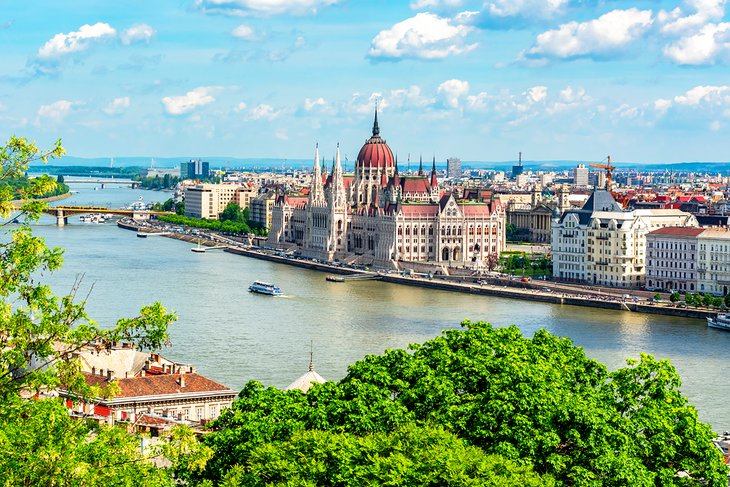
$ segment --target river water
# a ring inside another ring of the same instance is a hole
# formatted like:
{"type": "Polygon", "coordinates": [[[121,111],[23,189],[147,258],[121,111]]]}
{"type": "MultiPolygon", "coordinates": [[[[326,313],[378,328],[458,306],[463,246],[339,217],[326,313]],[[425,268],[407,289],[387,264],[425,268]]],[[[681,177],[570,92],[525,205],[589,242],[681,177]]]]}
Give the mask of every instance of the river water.
{"type": "MultiPolygon", "coordinates": [[[[547,304],[423,289],[371,281],[340,283],[327,283],[321,273],[222,252],[191,253],[191,244],[162,237],[136,238],[135,233],[117,228],[114,224],[84,224],[72,216],[67,227],[57,227],[51,217],[44,217],[34,230],[46,238],[48,245],[66,248],[64,268],[48,278],[57,293],[68,292],[77,276],[83,275],[83,289],[91,291],[87,308],[89,315],[104,327],[123,317],[134,316],[141,306],[158,300],[177,313],[178,321],[170,329],[172,345],[162,353],[174,360],[196,365],[200,373],[238,390],[250,379],[282,388],[306,371],[312,342],[316,369],[325,378],[335,380],[345,375],[347,365],[367,355],[431,339],[447,328],[457,328],[464,319],[488,321],[496,326],[517,325],[527,337],[540,328],[571,339],[588,354],[614,369],[643,352],[671,360],[682,376],[684,393],[697,407],[702,420],[710,422],[717,432],[730,429],[730,419],[725,410],[730,386],[725,359],[730,342],[730,333],[706,328],[704,321],[547,304]],[[275,282],[288,296],[273,298],[247,292],[248,285],[255,280],[275,282]]],[[[80,193],[57,204],[104,205],[119,208],[143,196],[146,202],[166,200],[171,194],[111,186],[95,190],[92,184],[70,185],[80,193]]]]}

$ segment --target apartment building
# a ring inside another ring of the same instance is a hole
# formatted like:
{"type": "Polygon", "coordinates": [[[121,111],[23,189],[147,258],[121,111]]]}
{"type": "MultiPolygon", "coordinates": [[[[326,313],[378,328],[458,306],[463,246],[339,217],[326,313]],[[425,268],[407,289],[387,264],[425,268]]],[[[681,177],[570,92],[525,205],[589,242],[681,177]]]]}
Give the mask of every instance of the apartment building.
{"type": "Polygon", "coordinates": [[[249,206],[252,199],[256,197],[257,192],[255,188],[249,184],[240,185],[238,184],[206,184],[204,183],[189,187],[185,189],[185,216],[207,219],[218,219],[221,214],[229,203],[237,203],[242,209],[249,206]]]}
{"type": "Polygon", "coordinates": [[[646,287],[651,290],[661,290],[685,292],[697,292],[697,277],[698,237],[706,229],[691,227],[667,227],[655,230],[647,234],[646,239],[647,254],[646,287]]]}

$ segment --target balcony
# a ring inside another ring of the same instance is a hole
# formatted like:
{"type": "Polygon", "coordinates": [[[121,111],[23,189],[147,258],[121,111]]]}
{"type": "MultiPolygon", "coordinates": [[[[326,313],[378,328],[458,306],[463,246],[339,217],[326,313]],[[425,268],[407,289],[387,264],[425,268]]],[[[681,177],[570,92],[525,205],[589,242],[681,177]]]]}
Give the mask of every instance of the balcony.
{"type": "Polygon", "coordinates": [[[594,237],[599,240],[609,240],[609,237],[605,235],[598,235],[594,237]]]}

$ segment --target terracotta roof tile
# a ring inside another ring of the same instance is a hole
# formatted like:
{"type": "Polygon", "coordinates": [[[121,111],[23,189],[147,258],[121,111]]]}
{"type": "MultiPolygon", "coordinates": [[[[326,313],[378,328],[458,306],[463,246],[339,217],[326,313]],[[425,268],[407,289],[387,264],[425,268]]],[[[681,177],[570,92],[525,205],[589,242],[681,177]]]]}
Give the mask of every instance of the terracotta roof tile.
{"type": "MultiPolygon", "coordinates": [[[[185,373],[184,377],[185,387],[181,387],[179,383],[181,374],[168,374],[140,377],[112,379],[119,385],[120,391],[114,398],[126,398],[157,395],[166,395],[184,393],[223,391],[230,391],[228,387],[195,373],[185,373]]],[[[101,384],[107,381],[105,376],[84,373],[87,383],[91,385],[101,384]]]]}
{"type": "Polygon", "coordinates": [[[691,227],[663,227],[665,228],[660,228],[649,233],[651,235],[661,235],[684,236],[695,236],[699,235],[704,232],[705,229],[701,228],[691,227]]]}

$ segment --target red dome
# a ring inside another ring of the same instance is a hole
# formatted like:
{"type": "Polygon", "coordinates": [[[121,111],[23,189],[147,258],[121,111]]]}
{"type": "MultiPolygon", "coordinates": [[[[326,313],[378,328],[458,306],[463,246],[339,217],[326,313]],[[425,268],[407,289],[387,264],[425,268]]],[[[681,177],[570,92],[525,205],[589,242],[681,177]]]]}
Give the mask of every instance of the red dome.
{"type": "Polygon", "coordinates": [[[377,118],[377,111],[376,109],[373,130],[373,135],[363,146],[360,151],[357,158],[356,168],[386,168],[394,166],[394,157],[391,150],[385,141],[379,135],[379,130],[377,118]]]}

